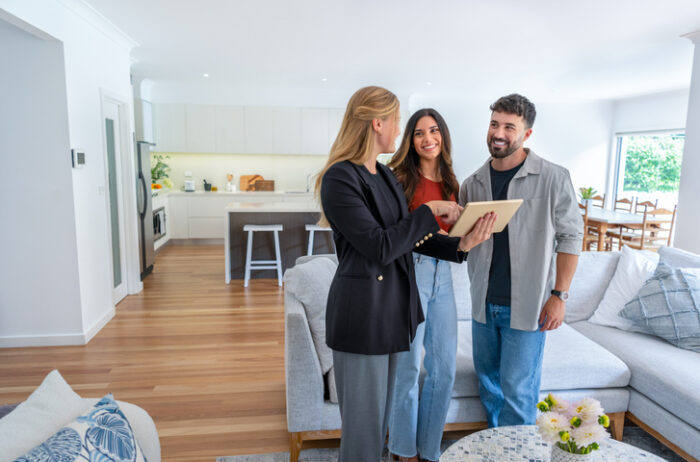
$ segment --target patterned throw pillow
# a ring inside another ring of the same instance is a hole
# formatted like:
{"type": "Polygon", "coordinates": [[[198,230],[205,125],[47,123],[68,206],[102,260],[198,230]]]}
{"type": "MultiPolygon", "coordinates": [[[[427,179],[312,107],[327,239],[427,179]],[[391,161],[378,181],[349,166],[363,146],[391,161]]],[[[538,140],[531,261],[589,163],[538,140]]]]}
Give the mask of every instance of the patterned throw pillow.
{"type": "Polygon", "coordinates": [[[662,262],[658,265],[654,274],[643,286],[635,297],[625,305],[619,315],[634,322],[636,330],[658,336],[679,347],[693,351],[700,352],[700,269],[682,268],[673,268],[662,262]]]}
{"type": "Polygon", "coordinates": [[[93,407],[26,454],[14,462],[71,462],[75,461],[106,462],[147,462],[136,442],[131,426],[111,394],[108,394],[93,407]]]}

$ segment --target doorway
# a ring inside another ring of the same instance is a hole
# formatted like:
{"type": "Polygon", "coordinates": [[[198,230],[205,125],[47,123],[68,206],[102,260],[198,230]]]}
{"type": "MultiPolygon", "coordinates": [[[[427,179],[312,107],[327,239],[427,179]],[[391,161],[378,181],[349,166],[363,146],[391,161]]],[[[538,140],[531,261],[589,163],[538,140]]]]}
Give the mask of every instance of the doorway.
{"type": "Polygon", "coordinates": [[[112,296],[112,300],[115,305],[127,295],[127,269],[125,243],[123,192],[123,178],[120,160],[127,156],[128,152],[123,145],[121,135],[124,121],[120,115],[120,103],[110,98],[103,98],[103,123],[105,146],[105,161],[107,181],[107,195],[111,249],[112,296]]]}

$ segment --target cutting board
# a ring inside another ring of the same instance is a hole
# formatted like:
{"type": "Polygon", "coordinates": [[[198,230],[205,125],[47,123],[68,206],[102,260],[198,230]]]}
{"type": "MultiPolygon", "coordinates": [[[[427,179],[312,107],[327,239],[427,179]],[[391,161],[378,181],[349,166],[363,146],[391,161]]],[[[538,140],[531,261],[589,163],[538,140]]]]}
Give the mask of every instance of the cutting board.
{"type": "Polygon", "coordinates": [[[240,175],[240,191],[251,191],[255,190],[255,182],[259,180],[263,180],[263,177],[260,175],[240,175]]]}
{"type": "Polygon", "coordinates": [[[254,184],[254,190],[257,191],[274,191],[274,184],[275,184],[274,180],[257,180],[254,184]]]}

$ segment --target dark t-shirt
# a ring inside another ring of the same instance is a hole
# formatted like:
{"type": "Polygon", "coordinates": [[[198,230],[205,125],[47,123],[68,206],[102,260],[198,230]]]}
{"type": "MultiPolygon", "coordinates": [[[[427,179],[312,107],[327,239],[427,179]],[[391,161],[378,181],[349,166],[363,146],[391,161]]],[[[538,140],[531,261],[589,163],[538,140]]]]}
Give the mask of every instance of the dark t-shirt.
{"type": "MultiPolygon", "coordinates": [[[[511,272],[508,231],[507,225],[502,232],[493,234],[494,241],[491,265],[489,275],[489,280],[486,301],[488,303],[505,306],[510,306],[511,302],[511,272]]],[[[493,200],[506,200],[509,183],[525,162],[524,161],[514,168],[506,171],[497,171],[490,165],[490,174],[493,200]]]]}

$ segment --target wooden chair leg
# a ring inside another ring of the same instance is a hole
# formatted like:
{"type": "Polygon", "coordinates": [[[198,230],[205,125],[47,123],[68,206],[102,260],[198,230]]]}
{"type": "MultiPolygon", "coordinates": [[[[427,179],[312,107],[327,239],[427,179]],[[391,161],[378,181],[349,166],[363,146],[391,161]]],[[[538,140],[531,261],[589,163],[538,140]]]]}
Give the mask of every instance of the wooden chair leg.
{"type": "Polygon", "coordinates": [[[302,432],[291,432],[290,435],[290,457],[289,462],[297,462],[298,460],[303,443],[302,432]]]}
{"type": "Polygon", "coordinates": [[[618,441],[622,441],[623,432],[625,419],[625,412],[609,413],[608,415],[610,422],[610,427],[611,433],[613,438],[618,441]]]}

